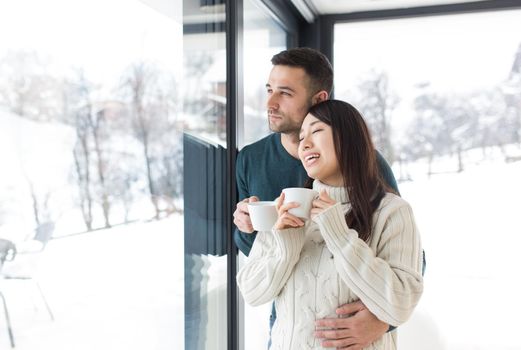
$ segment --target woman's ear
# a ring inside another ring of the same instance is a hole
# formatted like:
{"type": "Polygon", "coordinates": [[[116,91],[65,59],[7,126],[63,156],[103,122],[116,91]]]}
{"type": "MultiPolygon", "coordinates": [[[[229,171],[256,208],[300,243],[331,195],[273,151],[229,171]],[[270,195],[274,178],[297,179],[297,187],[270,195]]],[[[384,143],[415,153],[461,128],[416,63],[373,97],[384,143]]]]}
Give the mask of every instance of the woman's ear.
{"type": "Polygon", "coordinates": [[[326,101],[329,97],[329,94],[324,90],[322,90],[318,92],[312,97],[312,104],[314,105],[320,102],[326,101]]]}

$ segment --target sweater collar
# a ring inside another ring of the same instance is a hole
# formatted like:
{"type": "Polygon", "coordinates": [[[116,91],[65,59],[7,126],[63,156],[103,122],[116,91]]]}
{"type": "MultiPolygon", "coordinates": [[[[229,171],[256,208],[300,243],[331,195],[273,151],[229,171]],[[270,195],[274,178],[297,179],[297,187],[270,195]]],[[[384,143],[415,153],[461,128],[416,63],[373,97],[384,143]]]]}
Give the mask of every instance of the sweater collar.
{"type": "Polygon", "coordinates": [[[347,192],[345,187],[335,187],[327,185],[323,183],[318,180],[314,180],[313,185],[313,189],[318,192],[320,193],[323,189],[325,189],[329,196],[336,201],[345,204],[349,203],[349,200],[347,192]]]}

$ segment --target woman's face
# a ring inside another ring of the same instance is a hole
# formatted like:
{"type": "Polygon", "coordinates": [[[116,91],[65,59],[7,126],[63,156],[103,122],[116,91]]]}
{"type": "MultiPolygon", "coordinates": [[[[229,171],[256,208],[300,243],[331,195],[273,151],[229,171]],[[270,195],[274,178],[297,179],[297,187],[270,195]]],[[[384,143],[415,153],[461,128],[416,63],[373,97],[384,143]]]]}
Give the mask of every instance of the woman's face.
{"type": "Polygon", "coordinates": [[[299,137],[300,141],[298,151],[300,159],[309,177],[319,180],[327,185],[340,187],[344,185],[343,180],[335,150],[332,130],[330,126],[310,114],[308,114],[305,118],[301,128],[299,137]]]}

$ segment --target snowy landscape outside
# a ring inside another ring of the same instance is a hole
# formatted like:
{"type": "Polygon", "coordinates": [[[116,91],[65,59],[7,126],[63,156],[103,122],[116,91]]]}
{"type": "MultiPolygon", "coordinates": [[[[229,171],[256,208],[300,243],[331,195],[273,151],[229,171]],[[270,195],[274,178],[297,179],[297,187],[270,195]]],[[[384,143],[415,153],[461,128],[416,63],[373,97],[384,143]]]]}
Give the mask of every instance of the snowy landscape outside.
{"type": "MultiPolygon", "coordinates": [[[[4,169],[0,174],[0,237],[23,245],[43,223],[53,222],[53,236],[31,266],[53,314],[49,314],[35,284],[30,281],[0,279],[0,290],[7,301],[17,350],[52,349],[183,349],[185,340],[185,274],[182,135],[185,131],[211,138],[221,145],[226,137],[222,112],[227,99],[219,94],[225,85],[223,35],[208,36],[202,49],[195,40],[183,38],[181,24],[136,1],[91,1],[80,5],[58,0],[45,2],[9,0],[0,4],[0,158],[4,169]],[[113,21],[117,14],[120,25],[116,31],[113,21]],[[98,25],[87,30],[94,17],[98,25]]],[[[400,350],[509,350],[520,349],[516,317],[521,311],[521,281],[517,273],[517,249],[521,245],[517,199],[521,197],[521,38],[520,11],[474,14],[464,26],[445,17],[380,23],[377,27],[359,23],[334,37],[346,39],[335,44],[336,97],[349,101],[364,111],[378,146],[392,164],[402,196],[413,205],[427,259],[424,294],[411,320],[399,328],[400,350]],[[485,20],[492,29],[478,29],[485,20]],[[415,25],[426,25],[420,30],[409,30],[415,25]],[[463,34],[451,26],[467,29],[463,34]]],[[[208,299],[203,348],[220,350],[225,306],[226,256],[201,256],[206,282],[203,298],[208,299]]],[[[245,328],[246,350],[266,349],[270,304],[257,308],[246,307],[245,328]]],[[[262,80],[258,89],[250,82],[266,75],[259,70],[247,75],[244,112],[249,126],[266,133],[262,80]]],[[[268,45],[266,50],[247,46],[248,67],[268,68],[272,50],[281,48],[282,34],[269,47],[270,35],[257,28],[247,45],[268,45]]],[[[10,346],[3,310],[0,304],[0,350],[10,346]]],[[[4,262],[3,273],[32,256],[19,254],[13,262],[4,262]]],[[[244,129],[245,144],[263,136],[244,129]]]]}

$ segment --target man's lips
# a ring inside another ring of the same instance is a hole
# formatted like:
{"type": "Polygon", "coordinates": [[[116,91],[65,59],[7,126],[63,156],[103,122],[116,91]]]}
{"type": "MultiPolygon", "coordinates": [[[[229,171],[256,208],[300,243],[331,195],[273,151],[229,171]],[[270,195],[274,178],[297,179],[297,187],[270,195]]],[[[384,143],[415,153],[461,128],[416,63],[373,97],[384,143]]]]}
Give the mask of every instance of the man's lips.
{"type": "Polygon", "coordinates": [[[284,119],[280,116],[276,115],[268,115],[268,122],[271,124],[279,124],[284,119]]]}

